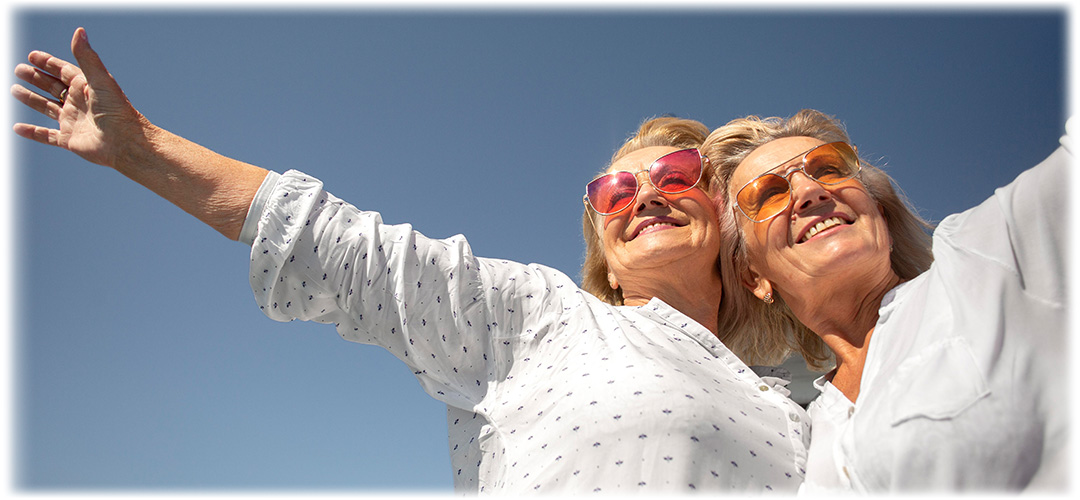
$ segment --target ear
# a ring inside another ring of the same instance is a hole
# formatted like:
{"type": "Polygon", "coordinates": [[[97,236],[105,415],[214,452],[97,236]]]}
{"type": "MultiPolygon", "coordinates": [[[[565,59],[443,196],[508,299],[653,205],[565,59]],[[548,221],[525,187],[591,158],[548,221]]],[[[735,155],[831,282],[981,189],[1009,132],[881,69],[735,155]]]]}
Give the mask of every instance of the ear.
{"type": "Polygon", "coordinates": [[[755,296],[764,301],[767,295],[771,296],[772,292],[772,286],[770,281],[762,276],[753,269],[753,265],[740,271],[740,280],[744,286],[752,292],[755,296]]]}
{"type": "MultiPolygon", "coordinates": [[[[886,226],[888,229],[888,224],[889,220],[887,216],[885,211],[885,207],[880,203],[877,204],[880,213],[882,217],[886,222],[886,226]]],[[[888,231],[887,233],[889,240],[889,248],[890,254],[893,250],[893,246],[894,242],[892,236],[891,231],[888,231]]]]}
{"type": "Polygon", "coordinates": [[[619,286],[617,279],[613,273],[609,271],[608,273],[608,277],[609,285],[613,290],[618,290],[619,286]]]}

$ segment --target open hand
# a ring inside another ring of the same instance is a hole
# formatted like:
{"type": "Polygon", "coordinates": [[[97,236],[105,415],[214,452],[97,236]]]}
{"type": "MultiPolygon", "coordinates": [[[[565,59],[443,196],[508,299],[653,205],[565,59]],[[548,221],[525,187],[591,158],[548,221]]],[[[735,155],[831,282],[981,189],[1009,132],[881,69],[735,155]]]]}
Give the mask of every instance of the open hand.
{"type": "Polygon", "coordinates": [[[28,57],[30,64],[19,64],[15,69],[16,76],[41,90],[42,95],[17,84],[11,88],[11,93],[17,100],[57,122],[57,129],[17,122],[13,128],[16,134],[42,143],[67,149],[91,162],[107,166],[115,166],[117,157],[123,153],[123,149],[139,136],[148,122],[130,103],[119,86],[90,46],[84,28],[77,28],[70,45],[78,66],[41,51],[32,51],[28,57]]]}

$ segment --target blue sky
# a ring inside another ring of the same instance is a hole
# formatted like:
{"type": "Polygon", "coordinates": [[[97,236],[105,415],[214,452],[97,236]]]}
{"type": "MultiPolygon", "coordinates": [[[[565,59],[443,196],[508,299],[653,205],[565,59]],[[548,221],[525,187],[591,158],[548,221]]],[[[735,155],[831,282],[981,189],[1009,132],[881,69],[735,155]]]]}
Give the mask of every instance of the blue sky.
{"type": "MultiPolygon", "coordinates": [[[[699,120],[714,128],[743,115],[786,116],[809,106],[840,117],[861,152],[885,167],[925,216],[934,221],[978,203],[1056,148],[1066,119],[1066,9],[1030,10],[749,10],[706,8],[671,10],[322,9],[198,10],[72,9],[11,10],[10,61],[38,48],[69,59],[70,34],[80,25],[137,108],[155,123],[223,154],[278,171],[296,168],[322,179],[330,191],[364,209],[378,210],[391,223],[408,222],[431,237],[465,234],[478,255],[546,264],[577,277],[583,251],[580,229],[582,187],[644,118],[666,113],[699,120]]],[[[54,148],[12,139],[14,231],[13,236],[13,481],[20,490],[156,491],[339,490],[448,492],[451,487],[444,406],[425,395],[407,368],[381,349],[342,341],[331,326],[270,321],[256,307],[247,279],[248,249],[221,236],[122,176],[54,148]]],[[[11,120],[46,123],[30,112],[14,109],[11,120]]]]}

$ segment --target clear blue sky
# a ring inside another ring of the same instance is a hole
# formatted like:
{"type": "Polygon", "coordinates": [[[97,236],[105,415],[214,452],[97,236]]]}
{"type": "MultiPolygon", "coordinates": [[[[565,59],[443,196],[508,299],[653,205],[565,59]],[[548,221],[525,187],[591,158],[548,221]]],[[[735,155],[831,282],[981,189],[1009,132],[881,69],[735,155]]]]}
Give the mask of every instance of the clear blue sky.
{"type": "MultiPolygon", "coordinates": [[[[583,252],[580,228],[582,187],[642,119],[668,112],[716,126],[746,114],[786,116],[808,106],[840,117],[861,152],[885,166],[927,218],[935,220],[973,206],[1056,148],[1066,119],[1066,10],[874,10],[495,11],[491,10],[80,10],[12,10],[12,61],[37,48],[68,58],[71,33],[80,25],[133,102],[152,122],[222,153],[272,170],[300,169],[323,180],[330,191],[363,209],[379,210],[388,222],[410,222],[430,237],[466,234],[478,255],[546,264],[576,277],[583,252]]],[[[381,349],[342,341],[331,326],[274,322],[261,315],[248,284],[248,249],[224,238],[120,175],[55,149],[18,139],[11,154],[15,168],[14,390],[14,485],[23,490],[277,490],[450,491],[444,405],[426,396],[407,368],[381,349]]],[[[13,120],[47,123],[28,111],[16,110],[13,120]]]]}

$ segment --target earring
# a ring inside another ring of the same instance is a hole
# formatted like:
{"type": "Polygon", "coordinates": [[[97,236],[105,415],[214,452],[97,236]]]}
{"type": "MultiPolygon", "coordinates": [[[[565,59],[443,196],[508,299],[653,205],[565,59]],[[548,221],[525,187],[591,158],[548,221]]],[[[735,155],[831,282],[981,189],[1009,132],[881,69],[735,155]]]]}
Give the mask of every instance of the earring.
{"type": "Polygon", "coordinates": [[[763,298],[762,299],[765,304],[772,304],[774,301],[773,297],[771,292],[767,292],[763,298]]]}

